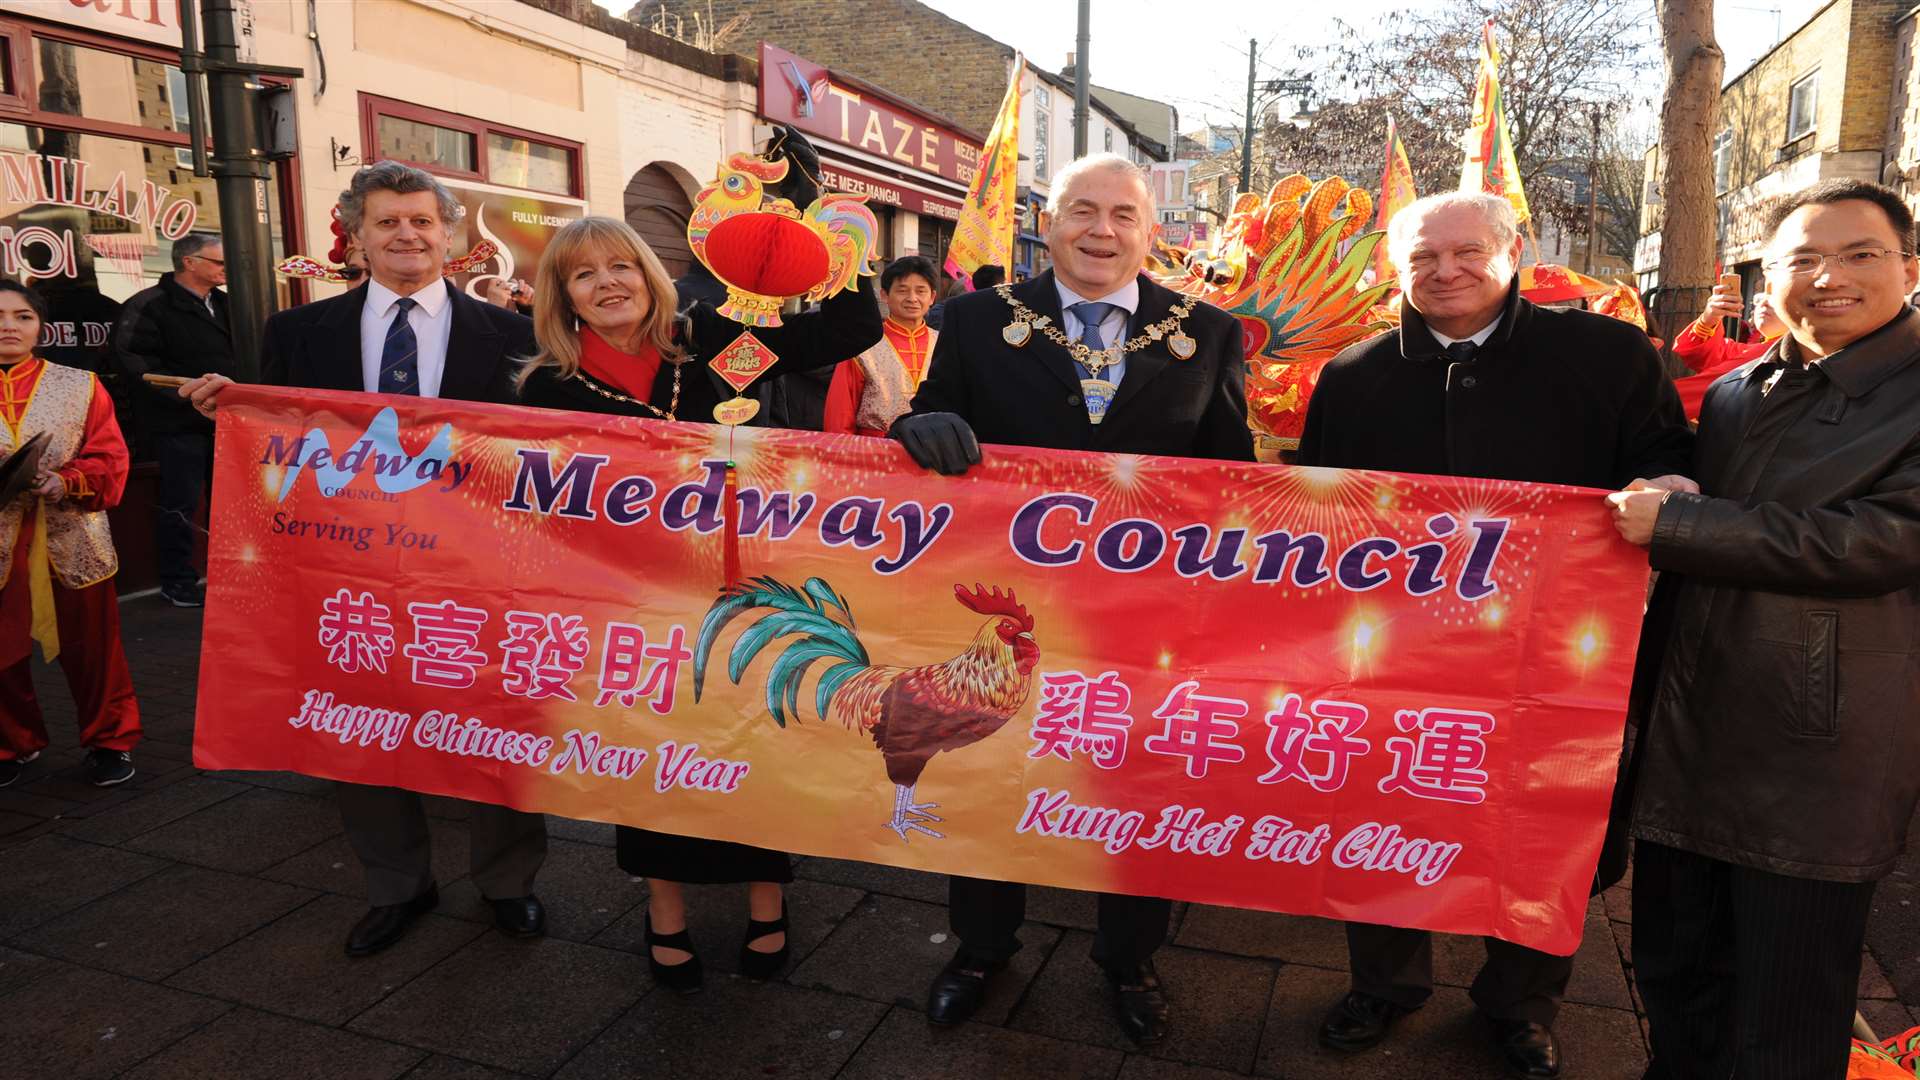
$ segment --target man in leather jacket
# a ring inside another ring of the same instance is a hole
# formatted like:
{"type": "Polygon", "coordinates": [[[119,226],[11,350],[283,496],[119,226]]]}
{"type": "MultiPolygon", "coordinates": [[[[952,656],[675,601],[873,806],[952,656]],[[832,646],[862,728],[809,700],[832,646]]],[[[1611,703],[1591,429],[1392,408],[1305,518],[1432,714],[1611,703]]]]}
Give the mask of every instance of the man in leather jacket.
{"type": "Polygon", "coordinates": [[[1790,332],[1763,356],[1721,377],[1706,394],[1693,464],[1701,493],[1631,490],[1609,496],[1618,529],[1661,571],[1636,674],[1634,968],[1650,1021],[1654,1078],[1842,1078],[1846,1073],[1862,946],[1875,883],[1895,867],[1920,790],[1920,313],[1906,302],[1920,280],[1912,215],[1895,192],[1864,182],[1834,179],[1792,194],[1769,208],[1768,297],[1790,332]]]}

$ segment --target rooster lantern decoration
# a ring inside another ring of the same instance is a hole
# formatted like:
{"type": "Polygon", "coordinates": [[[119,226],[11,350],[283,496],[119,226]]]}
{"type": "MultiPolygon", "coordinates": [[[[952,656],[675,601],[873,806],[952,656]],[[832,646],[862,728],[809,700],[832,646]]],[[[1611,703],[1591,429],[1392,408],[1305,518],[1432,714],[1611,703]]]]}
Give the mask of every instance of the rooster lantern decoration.
{"type": "Polygon", "coordinates": [[[784,180],[795,163],[735,152],[718,170],[715,180],[699,192],[686,230],[691,251],[726,288],[729,295],[717,313],[753,328],[780,326],[779,309],[786,299],[798,296],[815,302],[840,293],[862,274],[871,275],[879,225],[862,196],[824,192],[802,212],[786,199],[768,196],[765,189],[784,180]]]}
{"type": "Polygon", "coordinates": [[[915,790],[924,769],[936,754],[958,750],[990,737],[1012,719],[1030,698],[1040,654],[1033,617],[1010,591],[955,585],[955,599],[966,609],[985,617],[965,651],[943,662],[908,668],[873,664],[857,633],[848,602],[820,577],[809,578],[800,590],[768,576],[725,589],[704,618],[695,651],[694,683],[696,702],[702,694],[709,656],[727,623],[750,610],[767,613],[742,632],[728,653],[727,676],[737,685],[754,659],[779,637],[797,636],[780,651],[765,680],[766,710],[781,728],[798,715],[802,681],[816,661],[829,661],[815,684],[814,705],[821,719],[871,738],[896,789],[893,816],[884,824],[904,841],[914,832],[939,840],[937,803],[915,801],[915,790]]]}

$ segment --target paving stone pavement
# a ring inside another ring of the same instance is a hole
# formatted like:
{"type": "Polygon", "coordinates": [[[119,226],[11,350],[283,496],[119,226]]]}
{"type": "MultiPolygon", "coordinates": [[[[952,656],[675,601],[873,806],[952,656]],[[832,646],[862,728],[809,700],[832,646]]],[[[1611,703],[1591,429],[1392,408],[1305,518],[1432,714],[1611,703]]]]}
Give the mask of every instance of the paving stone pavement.
{"type": "MultiPolygon", "coordinates": [[[[474,1080],[532,1076],[686,1078],[1221,1080],[1225,1078],[1500,1077],[1465,991],[1484,953],[1473,939],[1442,938],[1436,950],[1437,994],[1377,1052],[1338,1057],[1315,1046],[1314,1025],[1346,985],[1344,935],[1326,920],[1177,904],[1172,939],[1158,963],[1174,997],[1175,1027],[1166,1045],[1141,1054],[1116,1034],[1088,954],[1093,899],[1062,890],[1034,889],[1023,947],[973,1024],[935,1030],[921,1015],[924,986],[951,951],[939,876],[829,859],[800,859],[790,896],[793,960],[783,978],[763,985],[734,975],[745,910],[741,888],[695,888],[692,930],[710,969],[707,992],[688,999],[652,987],[644,954],[644,886],[615,868],[610,826],[557,820],[539,890],[550,911],[551,934],[531,942],[500,937],[466,874],[467,827],[457,803],[429,800],[443,903],[396,947],[371,959],[348,960],[339,945],[364,908],[363,885],[324,782],[285,773],[204,773],[190,764],[200,616],[144,597],[122,605],[126,645],[148,730],[134,782],[104,792],[83,782],[70,701],[57,672],[35,671],[55,744],[18,784],[0,791],[0,1016],[0,1080],[89,1080],[93,1077],[474,1080]]],[[[1559,1032],[1574,1080],[1634,1080],[1645,1067],[1644,1027],[1630,980],[1630,881],[1594,900],[1559,1032]]],[[[1920,859],[1912,851],[1878,892],[1860,990],[1862,1014],[1884,1035],[1913,1026],[1920,997],[1920,859]]]]}

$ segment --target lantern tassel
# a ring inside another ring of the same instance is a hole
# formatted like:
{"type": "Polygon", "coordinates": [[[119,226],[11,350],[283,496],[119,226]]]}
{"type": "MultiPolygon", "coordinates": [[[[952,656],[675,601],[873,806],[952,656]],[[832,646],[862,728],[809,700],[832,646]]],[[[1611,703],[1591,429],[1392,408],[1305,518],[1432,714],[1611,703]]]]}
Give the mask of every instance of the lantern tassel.
{"type": "Polygon", "coordinates": [[[724,585],[729,588],[739,585],[742,580],[738,527],[739,522],[738,472],[736,463],[733,459],[733,427],[728,427],[728,450],[723,491],[723,565],[724,585]]]}

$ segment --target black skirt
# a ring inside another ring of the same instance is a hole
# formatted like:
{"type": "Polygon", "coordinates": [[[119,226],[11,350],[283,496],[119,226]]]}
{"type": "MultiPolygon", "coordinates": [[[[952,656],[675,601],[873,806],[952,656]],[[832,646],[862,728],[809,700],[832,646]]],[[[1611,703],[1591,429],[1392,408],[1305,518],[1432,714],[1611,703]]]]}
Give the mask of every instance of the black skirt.
{"type": "Polygon", "coordinates": [[[631,876],[692,884],[727,884],[743,882],[791,883],[793,877],[790,857],[784,853],[732,842],[690,837],[623,826],[616,828],[617,864],[631,876]]]}

